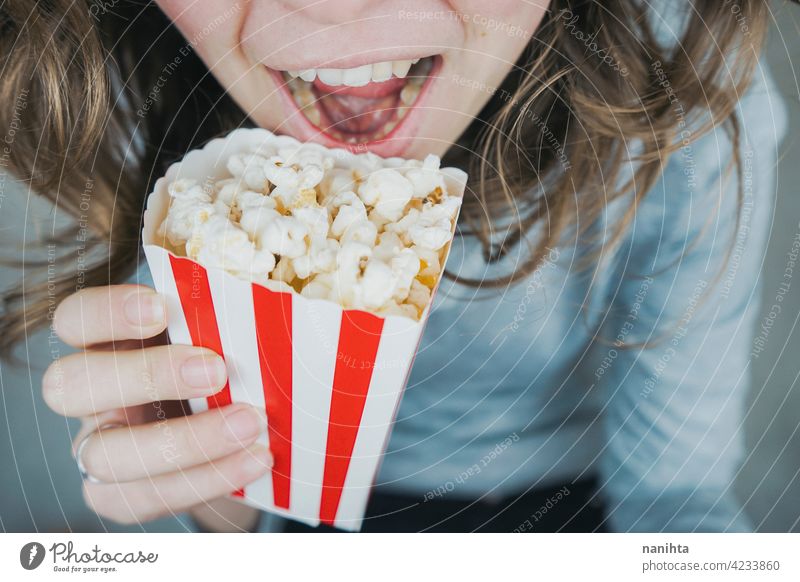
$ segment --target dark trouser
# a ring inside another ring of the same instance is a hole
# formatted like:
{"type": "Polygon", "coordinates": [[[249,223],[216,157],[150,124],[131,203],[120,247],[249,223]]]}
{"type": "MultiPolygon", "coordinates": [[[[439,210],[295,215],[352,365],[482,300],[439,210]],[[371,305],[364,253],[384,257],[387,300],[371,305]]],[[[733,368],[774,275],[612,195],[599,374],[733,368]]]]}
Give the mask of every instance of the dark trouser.
{"type": "MultiPolygon", "coordinates": [[[[486,501],[467,501],[448,498],[447,494],[425,501],[421,498],[383,493],[378,490],[371,497],[362,529],[363,532],[515,532],[580,532],[607,531],[604,522],[604,507],[595,495],[597,486],[594,480],[582,480],[574,483],[550,488],[537,489],[521,495],[510,496],[494,502],[486,501]]],[[[285,532],[329,532],[340,531],[327,526],[310,527],[294,521],[288,521],[285,532]]]]}

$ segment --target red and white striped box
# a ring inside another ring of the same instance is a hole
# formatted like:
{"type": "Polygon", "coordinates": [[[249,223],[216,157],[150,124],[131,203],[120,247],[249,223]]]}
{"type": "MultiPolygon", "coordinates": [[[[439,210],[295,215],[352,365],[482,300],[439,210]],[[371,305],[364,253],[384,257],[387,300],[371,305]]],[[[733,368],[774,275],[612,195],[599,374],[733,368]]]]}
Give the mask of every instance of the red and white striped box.
{"type": "MultiPolygon", "coordinates": [[[[187,257],[178,257],[161,246],[157,233],[169,206],[168,184],[178,178],[219,179],[225,176],[225,159],[265,141],[296,145],[294,138],[274,135],[264,129],[241,129],[188,154],[157,181],[148,199],[143,232],[144,249],[156,290],[167,298],[168,330],[172,343],[208,347],[225,357],[230,381],[223,390],[214,396],[189,402],[194,412],[238,402],[265,407],[269,428],[261,440],[274,454],[274,466],[268,474],[235,494],[242,502],[313,525],[323,523],[347,530],[359,531],[370,494],[431,305],[426,308],[419,321],[397,316],[379,317],[366,311],[346,309],[331,301],[305,298],[299,294],[273,291],[216,269],[207,269],[187,257]]],[[[443,168],[449,195],[462,196],[467,174],[454,168],[443,168]]],[[[355,155],[344,150],[330,150],[340,164],[355,155]]],[[[385,167],[402,166],[404,159],[385,159],[385,167]]]]}

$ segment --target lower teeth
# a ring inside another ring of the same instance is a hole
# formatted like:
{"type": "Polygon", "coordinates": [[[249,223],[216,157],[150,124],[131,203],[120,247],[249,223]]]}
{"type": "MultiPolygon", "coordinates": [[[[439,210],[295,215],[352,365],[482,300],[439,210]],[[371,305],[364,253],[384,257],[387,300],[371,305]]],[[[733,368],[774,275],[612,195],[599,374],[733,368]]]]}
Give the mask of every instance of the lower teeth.
{"type": "Polygon", "coordinates": [[[400,93],[400,99],[403,104],[409,106],[414,103],[418,96],[421,88],[421,84],[417,82],[409,81],[402,89],[400,93]]]}
{"type": "Polygon", "coordinates": [[[302,88],[292,92],[292,94],[296,103],[298,107],[302,109],[309,106],[313,106],[316,100],[313,94],[309,89],[302,88]]]}
{"type": "Polygon", "coordinates": [[[319,126],[321,122],[321,115],[319,111],[315,105],[311,105],[300,109],[303,113],[312,124],[316,126],[319,126]]]}

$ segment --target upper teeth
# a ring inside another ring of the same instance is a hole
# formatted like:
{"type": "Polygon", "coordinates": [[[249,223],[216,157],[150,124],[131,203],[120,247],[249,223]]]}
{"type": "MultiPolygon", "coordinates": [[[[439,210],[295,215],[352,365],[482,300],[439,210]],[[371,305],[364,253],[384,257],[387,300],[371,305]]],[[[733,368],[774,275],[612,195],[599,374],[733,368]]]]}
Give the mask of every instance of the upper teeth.
{"type": "Polygon", "coordinates": [[[409,60],[390,61],[364,65],[355,68],[343,69],[323,68],[317,69],[291,70],[287,73],[293,78],[298,77],[307,82],[313,82],[317,77],[324,83],[331,86],[342,85],[357,87],[363,86],[371,82],[381,82],[389,80],[393,75],[400,78],[406,77],[412,65],[417,63],[419,59],[409,60]]]}

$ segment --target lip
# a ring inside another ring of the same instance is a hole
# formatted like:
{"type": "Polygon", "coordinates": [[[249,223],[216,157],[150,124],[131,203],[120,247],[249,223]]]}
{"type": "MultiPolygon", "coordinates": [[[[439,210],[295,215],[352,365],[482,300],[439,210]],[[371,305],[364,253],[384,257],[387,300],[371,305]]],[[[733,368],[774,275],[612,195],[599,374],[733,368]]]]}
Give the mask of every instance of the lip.
{"type": "Polygon", "coordinates": [[[431,68],[413,105],[392,131],[379,140],[355,143],[341,141],[325,133],[323,129],[312,124],[298,107],[284,79],[281,71],[266,67],[274,80],[282,100],[289,113],[284,126],[297,140],[314,142],[329,148],[340,148],[359,153],[368,151],[383,157],[401,157],[410,146],[419,127],[425,104],[433,82],[437,77],[443,63],[442,55],[431,55],[433,59],[431,68]]]}
{"type": "Polygon", "coordinates": [[[405,52],[394,50],[383,50],[375,49],[364,53],[332,58],[323,62],[295,61],[288,63],[271,62],[267,67],[271,70],[283,71],[328,68],[344,69],[357,67],[380,62],[421,59],[431,57],[440,57],[442,54],[434,53],[405,52]]]}

